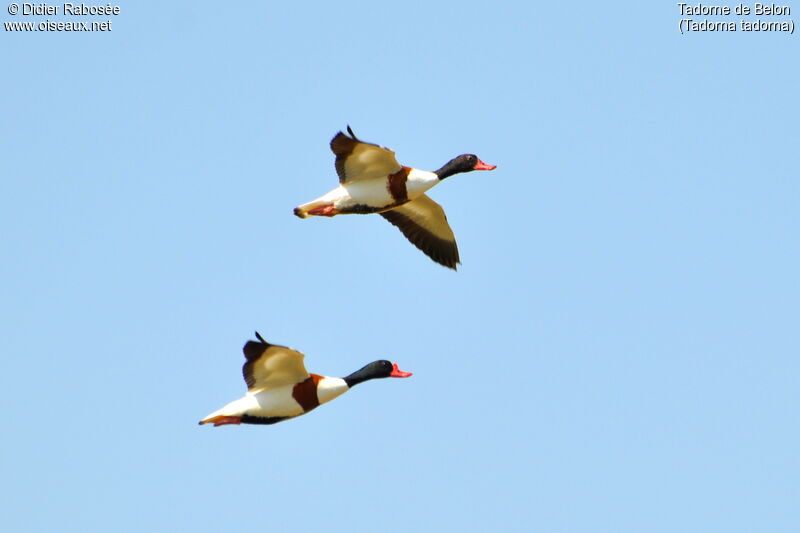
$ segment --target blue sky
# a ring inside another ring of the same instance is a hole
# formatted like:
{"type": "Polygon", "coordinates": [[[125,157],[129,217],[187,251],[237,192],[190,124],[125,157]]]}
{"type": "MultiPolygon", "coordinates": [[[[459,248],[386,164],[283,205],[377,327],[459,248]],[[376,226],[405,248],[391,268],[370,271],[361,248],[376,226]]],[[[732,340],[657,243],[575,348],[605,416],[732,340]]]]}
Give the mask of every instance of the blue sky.
{"type": "MultiPolygon", "coordinates": [[[[1,32],[4,106],[0,143],[0,277],[0,397],[7,410],[0,447],[0,509],[7,531],[302,531],[797,532],[800,365],[798,215],[798,36],[781,33],[679,33],[676,3],[377,2],[264,5],[122,1],[110,33],[1,32]],[[431,262],[377,215],[298,220],[291,210],[336,186],[328,140],[349,123],[361,138],[391,147],[403,164],[432,170],[464,151],[475,153],[498,170],[455,176],[429,194],[446,208],[464,264],[456,274],[431,262]],[[198,427],[199,418],[243,394],[241,345],[258,329],[269,340],[304,351],[309,371],[338,377],[382,357],[398,362],[413,378],[369,382],[303,418],[272,426],[198,427]]],[[[3,7],[2,21],[42,20],[48,17],[11,17],[3,7]]]]}

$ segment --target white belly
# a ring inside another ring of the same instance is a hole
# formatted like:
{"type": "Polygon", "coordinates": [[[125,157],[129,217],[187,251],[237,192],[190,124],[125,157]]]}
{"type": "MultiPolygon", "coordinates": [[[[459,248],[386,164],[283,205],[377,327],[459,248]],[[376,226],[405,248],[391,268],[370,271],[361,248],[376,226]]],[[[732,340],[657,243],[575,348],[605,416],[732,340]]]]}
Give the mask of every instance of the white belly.
{"type": "Polygon", "coordinates": [[[289,417],[301,415],[304,411],[301,405],[292,397],[293,386],[287,386],[275,389],[260,391],[254,394],[248,394],[243,400],[250,398],[250,401],[246,413],[253,416],[270,417],[289,417]]]}
{"type": "Polygon", "coordinates": [[[254,394],[248,392],[244,397],[240,398],[209,414],[206,418],[212,418],[216,416],[239,416],[248,415],[262,417],[291,417],[303,414],[303,409],[292,396],[293,386],[288,386],[266,391],[260,391],[254,394]]]}
{"type": "Polygon", "coordinates": [[[390,193],[385,179],[374,179],[370,180],[361,180],[342,184],[338,189],[342,189],[340,198],[335,204],[337,208],[347,208],[356,205],[365,205],[378,208],[391,205],[395,202],[390,193]]]}
{"type": "MultiPolygon", "coordinates": [[[[331,206],[336,210],[334,214],[379,212],[387,208],[396,207],[400,202],[392,196],[389,188],[387,176],[382,178],[352,181],[342,184],[320,197],[296,208],[295,215],[305,218],[311,210],[331,206]]],[[[441,181],[435,173],[416,169],[411,169],[404,184],[408,202],[417,198],[441,181]]]]}

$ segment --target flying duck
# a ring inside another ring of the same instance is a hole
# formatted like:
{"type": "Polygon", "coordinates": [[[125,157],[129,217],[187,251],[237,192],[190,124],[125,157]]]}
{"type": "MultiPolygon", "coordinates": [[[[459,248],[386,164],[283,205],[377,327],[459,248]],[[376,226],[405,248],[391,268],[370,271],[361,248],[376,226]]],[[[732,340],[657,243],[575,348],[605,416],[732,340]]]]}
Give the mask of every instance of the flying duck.
{"type": "Polygon", "coordinates": [[[312,216],[324,216],[331,217],[341,214],[363,214],[378,213],[401,231],[409,241],[437,263],[455,270],[460,261],[455,236],[449,225],[442,207],[427,196],[425,192],[449,176],[475,170],[493,170],[497,166],[486,164],[473,154],[463,154],[451,160],[439,169],[433,172],[399,165],[394,152],[384,147],[359,140],[348,125],[349,136],[340,131],[331,140],[330,147],[336,157],[335,166],[341,184],[337,188],[318,198],[294,209],[294,214],[301,218],[312,216]]]}
{"type": "Polygon", "coordinates": [[[231,424],[272,424],[308,413],[320,405],[334,399],[358,384],[371,379],[391,377],[404,378],[413,374],[399,370],[398,364],[385,360],[375,361],[343,378],[322,376],[308,373],[303,363],[304,354],[284,346],[270,344],[256,331],[257,341],[248,341],[243,348],[246,361],[242,370],[248,390],[245,396],[211,413],[198,423],[202,425],[212,423],[216,426],[231,424]]]}

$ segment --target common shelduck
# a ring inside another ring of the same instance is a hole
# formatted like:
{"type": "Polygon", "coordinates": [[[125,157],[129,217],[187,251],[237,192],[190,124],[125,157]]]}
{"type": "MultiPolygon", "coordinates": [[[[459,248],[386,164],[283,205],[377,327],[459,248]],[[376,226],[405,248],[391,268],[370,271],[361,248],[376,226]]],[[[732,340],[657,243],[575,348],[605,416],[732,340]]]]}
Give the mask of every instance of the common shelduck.
{"type": "Polygon", "coordinates": [[[396,363],[385,360],[375,361],[343,378],[322,376],[308,373],[303,363],[304,354],[284,346],[270,344],[256,331],[257,341],[249,341],[242,347],[246,360],[242,370],[248,389],[246,395],[209,414],[199,424],[212,423],[216,426],[231,424],[272,424],[308,413],[320,405],[334,399],[358,384],[371,379],[392,377],[403,378],[413,375],[399,369],[396,363]]]}
{"type": "Polygon", "coordinates": [[[341,184],[337,188],[314,200],[294,208],[294,214],[301,218],[312,216],[326,216],[331,217],[341,214],[362,214],[379,213],[397,228],[417,247],[437,263],[455,270],[460,261],[455,236],[449,225],[442,207],[427,196],[425,192],[449,176],[475,170],[493,170],[497,166],[484,163],[474,154],[459,155],[434,172],[403,166],[397,162],[394,152],[384,147],[359,140],[348,125],[349,136],[340,131],[331,141],[330,146],[336,157],[335,166],[341,184]]]}

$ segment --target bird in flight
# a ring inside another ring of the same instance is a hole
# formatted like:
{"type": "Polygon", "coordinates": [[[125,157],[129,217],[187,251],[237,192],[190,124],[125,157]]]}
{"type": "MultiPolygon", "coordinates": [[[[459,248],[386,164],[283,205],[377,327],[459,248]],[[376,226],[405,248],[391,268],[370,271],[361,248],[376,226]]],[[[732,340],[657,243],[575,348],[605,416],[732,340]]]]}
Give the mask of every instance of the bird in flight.
{"type": "Polygon", "coordinates": [[[242,347],[246,361],[242,370],[248,390],[245,396],[226,405],[203,418],[198,424],[212,424],[216,426],[232,424],[272,424],[302,415],[343,394],[359,383],[378,378],[404,378],[413,375],[399,369],[397,364],[386,360],[375,361],[343,378],[323,376],[307,372],[303,362],[304,354],[287,347],[269,343],[256,331],[257,341],[250,340],[242,347]]]}
{"type": "Polygon", "coordinates": [[[324,216],[331,217],[342,214],[366,214],[377,213],[401,230],[408,240],[434,261],[444,266],[455,270],[460,262],[455,236],[447,221],[443,208],[424,193],[451,175],[478,170],[493,170],[497,166],[485,163],[473,154],[458,155],[436,171],[427,171],[400,165],[395,158],[395,153],[387,148],[359,140],[348,125],[348,135],[340,131],[331,140],[330,146],[335,156],[335,166],[340,182],[339,186],[321,197],[294,208],[294,214],[301,218],[312,216],[324,216]]]}

